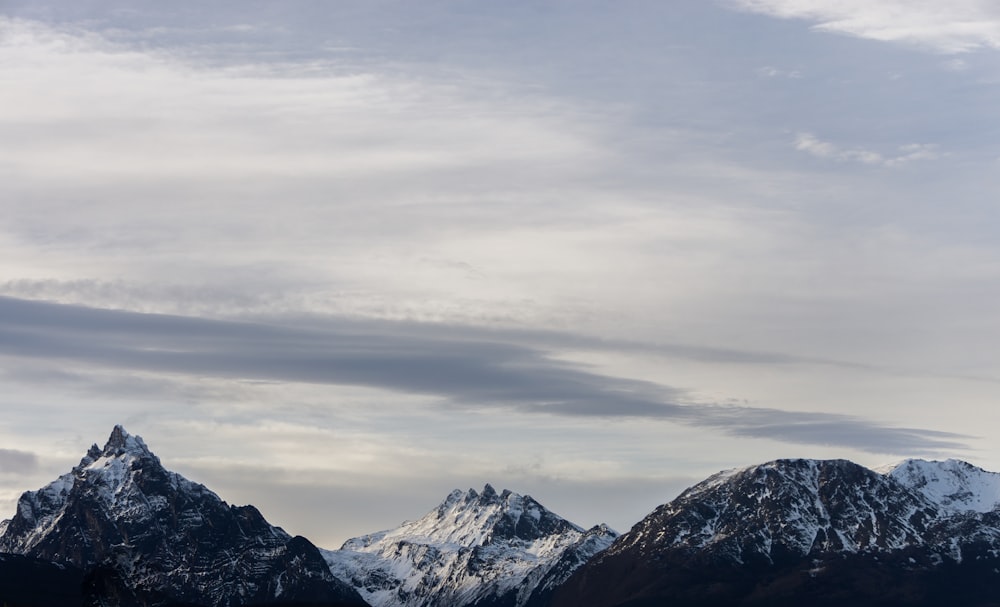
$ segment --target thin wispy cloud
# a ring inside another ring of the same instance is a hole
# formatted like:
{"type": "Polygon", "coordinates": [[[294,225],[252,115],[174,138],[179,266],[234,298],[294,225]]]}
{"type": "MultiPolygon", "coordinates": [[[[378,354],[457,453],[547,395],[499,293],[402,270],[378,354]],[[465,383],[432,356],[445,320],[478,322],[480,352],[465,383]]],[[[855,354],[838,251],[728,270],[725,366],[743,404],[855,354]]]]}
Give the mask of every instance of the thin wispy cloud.
{"type": "Polygon", "coordinates": [[[788,70],[782,69],[772,66],[764,66],[757,69],[755,73],[764,78],[775,78],[798,79],[802,78],[804,76],[797,70],[788,70]]]}
{"type": "Polygon", "coordinates": [[[798,19],[813,22],[816,30],[849,35],[880,41],[905,43],[948,54],[1000,48],[1000,8],[995,3],[982,0],[958,0],[947,2],[939,2],[932,0],[884,0],[875,2],[862,0],[727,0],[729,4],[744,10],[786,19],[798,19]]]}
{"type": "Polygon", "coordinates": [[[936,144],[907,144],[899,147],[894,155],[887,155],[873,150],[861,148],[845,148],[828,141],[823,140],[808,132],[802,132],[797,135],[794,143],[795,149],[816,157],[842,162],[855,162],[873,166],[898,167],[915,161],[934,160],[941,156],[936,144]]]}
{"type": "MultiPolygon", "coordinates": [[[[0,18],[0,51],[6,78],[18,79],[19,85],[7,99],[7,109],[21,118],[20,126],[6,125],[9,137],[20,140],[17,153],[3,154],[0,161],[18,170],[21,188],[43,179],[54,161],[59,174],[79,187],[105,192],[100,207],[123,206],[125,193],[141,183],[173,184],[170,193],[189,191],[177,179],[194,185],[230,182],[252,176],[255,182],[291,181],[297,196],[306,196],[303,187],[337,179],[343,184],[354,184],[391,173],[400,181],[439,176],[437,183],[454,181],[453,174],[481,171],[489,166],[525,174],[535,162],[582,161],[587,154],[601,154],[562,119],[570,111],[543,100],[507,97],[503,106],[488,99],[497,93],[488,82],[458,88],[429,76],[360,68],[331,59],[294,64],[251,63],[233,67],[204,66],[167,51],[142,52],[76,28],[54,28],[32,21],[0,18]],[[63,142],[58,158],[51,158],[49,144],[63,142]],[[54,131],[40,126],[57,120],[62,127],[54,131]],[[104,84],[98,88],[84,85],[96,79],[104,84]]],[[[156,218],[169,222],[176,214],[164,214],[156,218]]]]}

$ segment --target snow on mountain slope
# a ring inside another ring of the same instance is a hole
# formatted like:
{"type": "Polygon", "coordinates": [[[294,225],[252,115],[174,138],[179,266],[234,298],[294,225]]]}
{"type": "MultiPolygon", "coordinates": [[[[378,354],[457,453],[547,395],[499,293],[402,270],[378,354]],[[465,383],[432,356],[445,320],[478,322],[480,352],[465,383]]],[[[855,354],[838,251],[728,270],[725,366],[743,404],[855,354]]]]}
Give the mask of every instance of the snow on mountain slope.
{"type": "Polygon", "coordinates": [[[532,498],[507,491],[498,494],[489,484],[481,493],[454,491],[436,508],[418,520],[404,523],[400,527],[348,540],[340,550],[323,552],[333,574],[354,585],[367,601],[377,607],[455,607],[498,604],[521,606],[529,604],[533,592],[558,585],[577,567],[611,543],[617,534],[603,525],[586,531],[547,510],[532,498]]]}
{"type": "Polygon", "coordinates": [[[909,459],[897,464],[875,469],[896,480],[909,489],[922,495],[937,506],[944,513],[954,514],[969,511],[983,513],[995,510],[1000,504],[1000,473],[986,471],[963,461],[951,459],[943,461],[929,461],[917,459],[909,459]]]}
{"type": "Polygon", "coordinates": [[[712,548],[740,563],[748,559],[772,559],[804,555],[815,550],[847,551],[894,549],[917,541],[933,516],[933,505],[919,496],[903,491],[886,477],[845,460],[779,460],[757,466],[722,472],[688,489],[672,502],[661,507],[634,528],[613,550],[621,549],[628,540],[637,545],[659,546],[682,546],[692,549],[712,548]]]}
{"type": "Polygon", "coordinates": [[[1000,590],[1000,511],[997,507],[998,476],[960,461],[930,462],[912,460],[876,472],[845,460],[798,460],[782,460],[721,472],[692,487],[672,501],[657,508],[612,545],[576,571],[555,594],[553,607],[609,607],[627,604],[726,605],[964,605],[994,604],[1000,590]]]}
{"type": "Polygon", "coordinates": [[[164,468],[139,436],[133,436],[117,425],[103,449],[93,446],[73,470],[39,490],[22,494],[15,514],[0,537],[0,551],[71,564],[84,570],[99,569],[111,571],[130,593],[156,593],[173,601],[228,606],[272,600],[320,601],[365,604],[355,592],[331,575],[316,547],[303,538],[293,538],[280,528],[271,526],[253,506],[231,507],[210,490],[164,468]]]}

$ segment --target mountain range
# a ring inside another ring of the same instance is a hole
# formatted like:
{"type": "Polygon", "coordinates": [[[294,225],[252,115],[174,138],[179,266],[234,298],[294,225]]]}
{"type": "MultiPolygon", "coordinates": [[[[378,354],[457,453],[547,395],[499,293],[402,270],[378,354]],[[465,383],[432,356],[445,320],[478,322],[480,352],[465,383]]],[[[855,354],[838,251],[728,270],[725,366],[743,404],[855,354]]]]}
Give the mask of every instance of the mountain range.
{"type": "Polygon", "coordinates": [[[876,472],[845,460],[798,460],[781,460],[716,474],[654,510],[607,550],[595,556],[560,587],[552,607],[691,605],[1000,605],[1000,476],[960,461],[930,462],[912,459],[876,472]]]}
{"type": "Polygon", "coordinates": [[[231,506],[207,488],[165,469],[143,440],[116,426],[103,448],[93,445],[76,467],[43,488],[22,494],[14,517],[0,523],[0,600],[9,607],[129,607],[281,605],[404,607],[596,607],[660,605],[1000,605],[1000,476],[960,461],[910,460],[874,471],[845,460],[787,459],[717,473],[661,506],[621,536],[603,524],[586,530],[556,515],[529,496],[492,488],[456,490],[423,516],[390,529],[355,537],[336,550],[324,550],[271,524],[253,506],[231,506]]]}

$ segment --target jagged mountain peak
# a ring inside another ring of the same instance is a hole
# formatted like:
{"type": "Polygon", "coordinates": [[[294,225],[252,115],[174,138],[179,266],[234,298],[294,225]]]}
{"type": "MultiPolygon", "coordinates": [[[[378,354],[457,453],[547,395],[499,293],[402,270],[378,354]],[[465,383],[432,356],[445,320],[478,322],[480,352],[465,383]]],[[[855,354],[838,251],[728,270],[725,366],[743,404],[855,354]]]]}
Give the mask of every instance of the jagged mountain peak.
{"type": "Polygon", "coordinates": [[[477,492],[474,488],[469,488],[466,492],[456,489],[445,499],[444,503],[451,503],[460,500],[467,504],[479,505],[497,503],[506,499],[512,495],[518,495],[509,490],[505,489],[498,493],[490,483],[486,483],[481,491],[477,492]]]}
{"type": "Polygon", "coordinates": [[[92,446],[78,466],[40,490],[25,492],[19,500],[15,517],[0,531],[0,551],[36,557],[89,570],[110,572],[107,582],[117,591],[162,594],[176,603],[230,606],[245,603],[304,599],[365,605],[359,596],[331,574],[317,549],[304,538],[292,538],[279,527],[271,526],[254,506],[232,507],[207,488],[165,469],[139,436],[130,435],[121,425],[115,427],[103,449],[92,446]]]}
{"type": "Polygon", "coordinates": [[[397,529],[372,534],[351,540],[344,547],[346,549],[385,540],[395,535],[419,537],[422,541],[439,542],[469,546],[479,546],[511,540],[530,541],[571,530],[579,532],[584,530],[548,510],[529,495],[524,495],[505,489],[498,493],[491,484],[486,484],[481,492],[471,489],[464,491],[457,489],[451,492],[438,506],[416,521],[406,521],[397,529]]]}
{"type": "Polygon", "coordinates": [[[223,504],[221,498],[203,485],[191,481],[178,474],[164,468],[160,460],[149,448],[141,436],[131,434],[121,425],[116,424],[103,448],[98,449],[96,444],[92,446],[82,460],[71,472],[40,491],[51,493],[55,491],[66,495],[79,484],[79,491],[89,491],[112,511],[132,510],[137,502],[143,502],[156,495],[180,493],[201,496],[223,504]]]}
{"type": "MultiPolygon", "coordinates": [[[[100,506],[106,516],[116,517],[126,512],[137,512],[136,504],[148,502],[150,497],[160,492],[158,488],[169,487],[175,492],[209,496],[221,502],[220,498],[204,487],[166,470],[140,437],[131,435],[120,425],[116,425],[103,449],[93,444],[75,468],[38,490],[23,492],[18,501],[16,514],[0,536],[0,550],[27,553],[50,541],[51,531],[57,527],[74,499],[78,502],[84,495],[100,506]]],[[[89,545],[85,542],[73,548],[73,552],[90,550],[89,545]]],[[[71,558],[63,551],[58,552],[63,558],[71,558]]]]}
{"type": "Polygon", "coordinates": [[[456,501],[448,498],[436,509],[411,524],[409,530],[424,534],[427,538],[460,543],[464,545],[482,545],[514,538],[527,541],[570,530],[579,531],[583,530],[548,510],[529,495],[522,495],[506,489],[498,493],[490,484],[486,484],[482,492],[478,494],[470,489],[463,500],[456,501]]]}
{"type": "Polygon", "coordinates": [[[334,574],[353,583],[365,599],[377,607],[460,607],[465,605],[517,607],[544,603],[545,597],[577,567],[596,553],[607,548],[618,535],[606,526],[598,525],[587,531],[549,511],[530,496],[506,490],[499,492],[487,483],[481,492],[454,490],[435,508],[419,519],[405,522],[398,527],[348,540],[339,551],[326,551],[325,556],[334,574]]]}
{"type": "Polygon", "coordinates": [[[140,436],[131,434],[121,425],[115,425],[103,448],[99,447],[96,443],[91,446],[74,471],[91,467],[99,460],[105,460],[101,463],[106,465],[110,459],[128,460],[141,459],[153,463],[157,466],[161,465],[158,457],[154,455],[140,436]]]}
{"type": "Polygon", "coordinates": [[[111,434],[102,451],[104,455],[128,453],[143,456],[152,454],[143,440],[140,436],[130,434],[122,425],[119,424],[114,426],[111,434]]]}

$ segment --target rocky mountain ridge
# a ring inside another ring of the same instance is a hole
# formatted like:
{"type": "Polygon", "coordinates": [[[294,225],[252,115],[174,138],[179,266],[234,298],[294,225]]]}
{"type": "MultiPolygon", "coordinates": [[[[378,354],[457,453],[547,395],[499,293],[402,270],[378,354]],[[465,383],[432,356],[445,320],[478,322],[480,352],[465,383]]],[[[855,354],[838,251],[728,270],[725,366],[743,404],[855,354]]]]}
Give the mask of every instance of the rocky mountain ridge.
{"type": "Polygon", "coordinates": [[[452,492],[440,505],[418,520],[404,523],[396,528],[348,540],[341,549],[323,553],[334,574],[354,585],[368,602],[377,607],[451,607],[499,605],[514,607],[543,604],[548,595],[578,566],[611,544],[618,534],[603,525],[585,530],[549,511],[532,498],[505,490],[499,494],[488,483],[480,494],[474,490],[452,492]]]}
{"type": "Polygon", "coordinates": [[[715,474],[657,509],[575,573],[559,591],[555,606],[598,606],[655,604],[669,597],[676,604],[796,604],[807,598],[817,604],[868,604],[931,605],[943,595],[961,596],[969,587],[942,588],[971,575],[984,593],[968,600],[987,600],[990,592],[1000,592],[1000,500],[994,490],[1000,486],[1000,476],[958,461],[928,462],[912,459],[877,472],[845,460],[779,460],[715,474]],[[889,596],[898,591],[907,596],[889,596]]]}
{"type": "Polygon", "coordinates": [[[315,545],[269,524],[254,506],[230,506],[207,488],[165,469],[139,436],[133,436],[117,425],[103,449],[94,444],[76,467],[41,489],[22,494],[15,513],[0,536],[0,551],[72,566],[87,571],[98,571],[106,592],[116,594],[115,604],[144,604],[179,603],[224,606],[280,601],[366,605],[357,593],[331,574],[315,545]]]}

